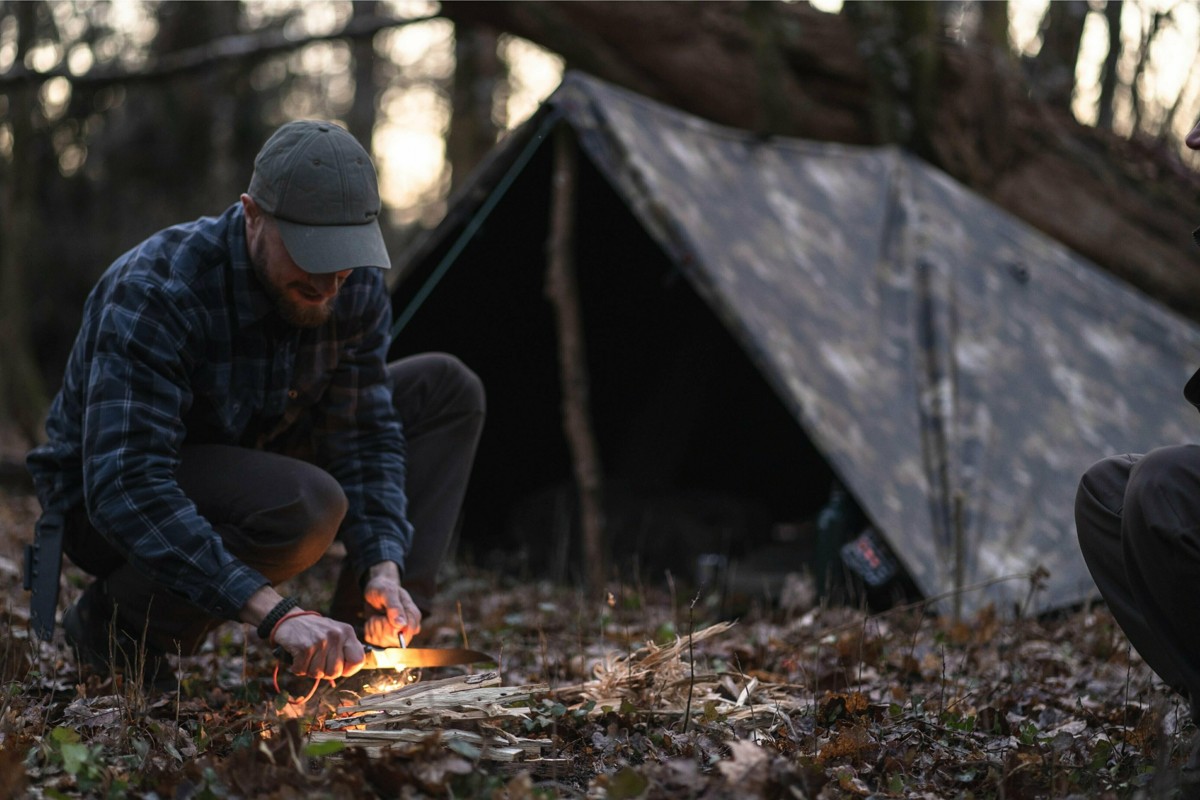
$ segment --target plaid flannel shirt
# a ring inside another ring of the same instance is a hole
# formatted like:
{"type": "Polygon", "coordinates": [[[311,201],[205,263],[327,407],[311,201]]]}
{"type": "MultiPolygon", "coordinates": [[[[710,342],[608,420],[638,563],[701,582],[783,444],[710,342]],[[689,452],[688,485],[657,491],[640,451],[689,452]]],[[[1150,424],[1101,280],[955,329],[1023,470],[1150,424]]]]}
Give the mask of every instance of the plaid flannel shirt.
{"type": "Polygon", "coordinates": [[[385,371],[391,310],[380,269],[355,269],[343,284],[330,319],[320,327],[301,330],[284,323],[258,281],[247,256],[243,211],[237,202],[221,215],[165,229],[116,260],[98,281],[85,306],[83,322],[46,424],[48,442],[32,452],[27,460],[44,510],[64,511],[84,504],[93,526],[137,569],[218,617],[234,620],[248,598],[268,581],[233,555],[174,480],[182,445],[216,443],[257,448],[305,458],[329,471],[344,488],[350,506],[340,532],[353,565],[361,572],[379,561],[392,560],[402,567],[412,538],[404,496],[405,444],[385,371]]]}

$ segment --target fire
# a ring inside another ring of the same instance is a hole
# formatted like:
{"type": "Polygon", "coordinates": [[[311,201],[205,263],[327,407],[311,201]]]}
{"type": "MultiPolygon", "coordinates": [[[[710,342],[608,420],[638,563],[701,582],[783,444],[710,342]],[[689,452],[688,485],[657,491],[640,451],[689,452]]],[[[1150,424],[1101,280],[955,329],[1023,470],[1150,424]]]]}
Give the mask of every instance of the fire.
{"type": "Polygon", "coordinates": [[[363,694],[379,694],[399,690],[420,680],[420,669],[378,670],[376,679],[363,686],[363,694]]]}

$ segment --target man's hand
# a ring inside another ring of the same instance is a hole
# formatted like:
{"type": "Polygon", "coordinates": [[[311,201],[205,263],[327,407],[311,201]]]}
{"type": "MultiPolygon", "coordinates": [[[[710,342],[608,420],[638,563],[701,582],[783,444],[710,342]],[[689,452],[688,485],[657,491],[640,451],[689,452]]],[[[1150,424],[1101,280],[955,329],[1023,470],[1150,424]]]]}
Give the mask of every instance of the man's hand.
{"type": "MultiPolygon", "coordinates": [[[[274,643],[284,648],[292,658],[291,671],[299,675],[335,679],[352,675],[360,671],[365,659],[365,653],[351,626],[316,614],[305,614],[285,618],[275,629],[274,643]]],[[[256,627],[283,598],[269,585],[265,585],[252,595],[240,611],[239,619],[256,627]]]]}
{"type": "Polygon", "coordinates": [[[365,657],[363,648],[350,625],[318,615],[299,615],[286,618],[275,630],[274,642],[285,649],[292,657],[291,671],[298,675],[305,675],[320,679],[336,679],[352,675],[361,670],[365,657]]]}
{"type": "Polygon", "coordinates": [[[402,588],[397,565],[389,560],[370,567],[367,583],[364,588],[364,599],[367,615],[364,627],[364,639],[371,644],[390,647],[406,645],[421,629],[421,614],[407,591],[402,588]]]}

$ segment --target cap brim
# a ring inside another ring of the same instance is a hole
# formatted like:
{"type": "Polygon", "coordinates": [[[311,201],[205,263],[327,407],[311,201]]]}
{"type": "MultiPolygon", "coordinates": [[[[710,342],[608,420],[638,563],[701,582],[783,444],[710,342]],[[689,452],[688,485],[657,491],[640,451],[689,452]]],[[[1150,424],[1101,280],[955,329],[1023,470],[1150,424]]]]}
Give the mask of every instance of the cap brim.
{"type": "Polygon", "coordinates": [[[391,265],[378,222],[374,221],[366,224],[317,226],[307,225],[276,219],[278,228],[289,254],[298,266],[309,273],[322,274],[360,267],[372,267],[389,269],[391,265]]]}

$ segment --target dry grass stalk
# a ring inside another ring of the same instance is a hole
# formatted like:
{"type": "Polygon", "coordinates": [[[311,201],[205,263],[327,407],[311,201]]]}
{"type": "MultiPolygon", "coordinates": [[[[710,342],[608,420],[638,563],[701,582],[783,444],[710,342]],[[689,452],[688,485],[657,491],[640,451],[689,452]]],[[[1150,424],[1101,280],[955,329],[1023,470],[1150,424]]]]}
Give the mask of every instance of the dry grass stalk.
{"type": "Polygon", "coordinates": [[[453,677],[431,681],[425,681],[407,685],[397,689],[363,695],[355,704],[339,708],[337,713],[343,713],[381,708],[418,708],[431,702],[436,698],[453,695],[462,698],[474,690],[500,686],[500,676],[495,671],[470,675],[453,677]]]}
{"type": "MultiPolygon", "coordinates": [[[[488,723],[532,714],[528,706],[512,707],[549,691],[545,684],[501,688],[498,674],[491,672],[410,685],[397,690],[365,696],[354,705],[342,707],[325,724],[326,731],[312,734],[315,742],[338,737],[347,742],[370,747],[393,742],[420,743],[435,737],[480,749],[480,757],[498,762],[537,757],[549,741],[516,737],[488,723]],[[465,723],[476,726],[475,732],[453,727],[465,723]]],[[[683,637],[664,647],[651,642],[628,654],[611,653],[593,668],[594,680],[557,691],[558,697],[594,701],[597,709],[620,707],[624,701],[657,714],[680,715],[690,687],[698,706],[746,727],[766,727],[777,723],[780,715],[802,710],[802,703],[796,699],[794,686],[763,684],[756,678],[712,672],[693,676],[685,659],[689,642],[683,637]]],[[[733,623],[718,623],[693,634],[692,644],[724,634],[733,623]]]]}
{"type": "Polygon", "coordinates": [[[472,721],[481,722],[528,714],[528,708],[512,708],[512,704],[528,702],[534,695],[545,693],[549,688],[543,684],[501,688],[498,673],[490,672],[414,684],[394,691],[365,696],[358,703],[336,709],[334,716],[325,722],[326,730],[337,730],[361,726],[372,728],[397,725],[418,726],[428,730],[459,722],[472,721]]]}
{"type": "Polygon", "coordinates": [[[342,740],[348,744],[381,747],[397,742],[412,744],[421,744],[435,738],[446,744],[457,743],[460,754],[468,747],[466,754],[487,760],[507,762],[539,757],[543,749],[550,746],[549,740],[523,739],[509,735],[483,734],[472,731],[456,729],[433,730],[409,728],[392,730],[353,730],[342,733],[332,732],[314,732],[309,736],[312,743],[342,740]]]}
{"type": "MultiPolygon", "coordinates": [[[[629,654],[612,654],[592,668],[595,680],[559,690],[558,696],[593,701],[598,709],[620,707],[625,701],[637,708],[659,715],[684,715],[689,688],[692,692],[693,707],[717,714],[727,722],[747,727],[769,727],[778,723],[780,716],[805,710],[809,704],[796,695],[796,686],[781,684],[764,684],[758,678],[729,674],[706,673],[693,676],[684,658],[688,649],[687,638],[678,638],[672,645],[660,646],[651,642],[629,654]]],[[[726,622],[713,625],[693,634],[692,644],[723,634],[734,625],[726,622]]]]}
{"type": "MultiPolygon", "coordinates": [[[[691,671],[682,657],[690,644],[688,638],[677,638],[671,645],[661,646],[649,641],[642,647],[631,653],[610,653],[593,667],[594,680],[560,690],[560,695],[581,697],[595,702],[598,707],[621,707],[623,700],[639,707],[660,710],[679,706],[686,701],[688,688],[692,681],[691,671]]],[[[692,645],[727,632],[735,623],[721,622],[690,635],[692,645]]],[[[704,676],[695,676],[696,685],[706,681],[704,676]]]]}
{"type": "Polygon", "coordinates": [[[549,741],[517,737],[487,723],[514,716],[528,716],[529,707],[511,708],[511,704],[526,703],[534,696],[549,690],[545,684],[501,688],[498,673],[490,672],[415,684],[393,691],[366,696],[354,705],[339,708],[325,724],[326,730],[310,733],[311,742],[338,740],[365,747],[369,754],[377,754],[382,747],[397,742],[417,744],[434,739],[446,744],[454,743],[458,752],[489,761],[506,762],[540,757],[542,749],[549,746],[549,741]],[[469,722],[477,727],[474,731],[447,726],[469,722]]]}

